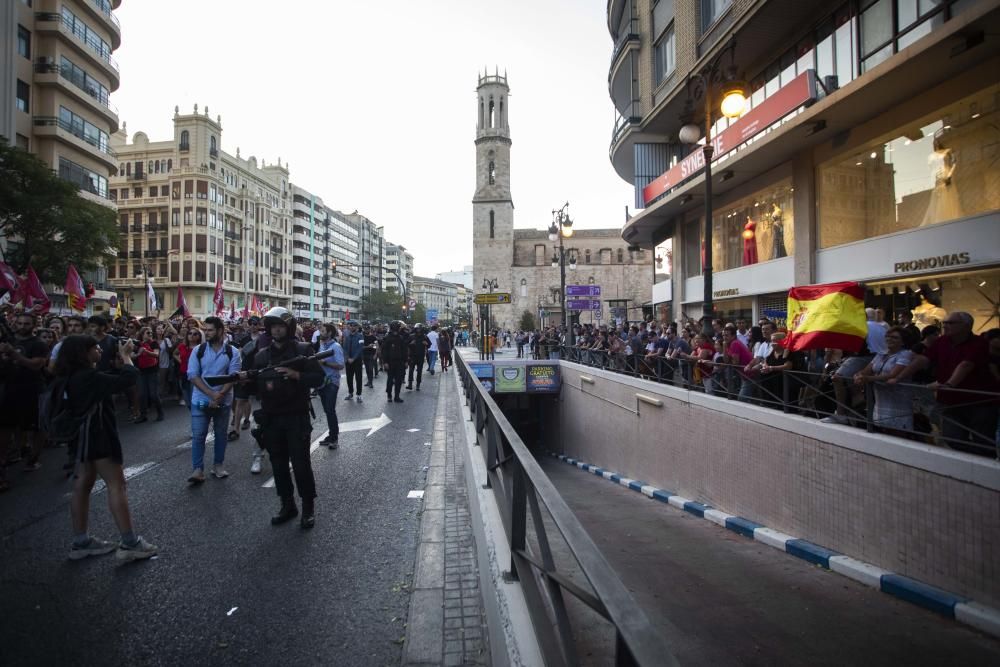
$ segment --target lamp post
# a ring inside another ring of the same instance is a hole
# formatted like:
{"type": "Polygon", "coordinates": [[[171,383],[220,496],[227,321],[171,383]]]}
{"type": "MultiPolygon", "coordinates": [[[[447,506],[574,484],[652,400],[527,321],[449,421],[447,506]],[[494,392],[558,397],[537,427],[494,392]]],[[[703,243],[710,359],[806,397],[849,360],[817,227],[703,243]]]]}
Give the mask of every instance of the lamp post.
{"type": "Polygon", "coordinates": [[[744,112],[746,105],[746,84],[737,78],[735,66],[735,41],[733,41],[700,71],[689,75],[687,82],[689,96],[682,127],[679,132],[679,141],[689,144],[697,144],[701,136],[701,129],[693,118],[693,99],[700,97],[704,99],[704,144],[702,148],[704,159],[705,199],[705,214],[703,234],[703,334],[712,335],[713,299],[712,279],[713,273],[713,227],[712,172],[711,165],[714,149],[710,134],[713,123],[713,104],[717,101],[721,114],[728,118],[736,118],[744,112]],[[721,62],[728,51],[730,58],[730,65],[724,68],[721,62]]]}
{"type": "Polygon", "coordinates": [[[149,294],[148,294],[150,283],[150,270],[148,264],[144,263],[143,262],[141,270],[136,276],[136,278],[145,279],[143,284],[144,300],[144,317],[149,318],[149,294]]]}
{"type": "MultiPolygon", "coordinates": [[[[488,356],[487,344],[488,342],[488,334],[487,330],[490,324],[490,312],[491,306],[487,303],[485,318],[483,316],[483,306],[480,304],[480,359],[485,360],[488,356]]],[[[498,278],[484,278],[482,289],[488,291],[491,295],[498,286],[498,278]]]]}
{"type": "MultiPolygon", "coordinates": [[[[562,239],[571,237],[573,233],[573,222],[568,213],[569,202],[566,202],[561,208],[552,211],[553,220],[548,230],[548,239],[553,242],[558,241],[558,256],[554,253],[551,266],[560,268],[560,303],[562,311],[563,322],[567,327],[566,341],[567,345],[574,346],[574,338],[572,322],[572,318],[567,316],[566,303],[566,281],[565,277],[566,261],[566,254],[562,239]]],[[[571,267],[575,269],[575,256],[571,267]]]]}

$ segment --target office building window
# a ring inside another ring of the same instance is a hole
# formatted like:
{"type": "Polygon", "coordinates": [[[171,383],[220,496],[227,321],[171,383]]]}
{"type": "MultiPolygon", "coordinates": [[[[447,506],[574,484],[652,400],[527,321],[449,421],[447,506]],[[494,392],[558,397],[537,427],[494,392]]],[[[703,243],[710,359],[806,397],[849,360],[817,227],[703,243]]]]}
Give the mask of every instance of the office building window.
{"type": "Polygon", "coordinates": [[[824,248],[892,233],[929,226],[1000,209],[996,183],[1000,181],[1000,163],[997,159],[997,127],[1000,122],[1000,84],[994,84],[896,130],[872,143],[862,145],[819,166],[816,177],[819,203],[819,247],[824,248]]]}
{"type": "Polygon", "coordinates": [[[17,30],[17,46],[18,54],[25,58],[30,60],[31,56],[31,32],[19,24],[17,30]]]}
{"type": "Polygon", "coordinates": [[[655,47],[654,57],[655,73],[655,84],[659,84],[672,74],[676,67],[675,48],[675,36],[673,24],[671,25],[657,43],[655,47]]]}
{"type": "Polygon", "coordinates": [[[16,83],[16,105],[17,109],[25,113],[29,113],[30,105],[30,85],[18,79],[16,83]]]}
{"type": "Polygon", "coordinates": [[[108,187],[107,178],[60,156],[58,171],[60,178],[72,183],[84,191],[106,198],[108,194],[108,187]]]}
{"type": "Polygon", "coordinates": [[[729,7],[732,3],[732,0],[701,0],[701,14],[702,20],[701,24],[703,32],[715,22],[729,7]]]}

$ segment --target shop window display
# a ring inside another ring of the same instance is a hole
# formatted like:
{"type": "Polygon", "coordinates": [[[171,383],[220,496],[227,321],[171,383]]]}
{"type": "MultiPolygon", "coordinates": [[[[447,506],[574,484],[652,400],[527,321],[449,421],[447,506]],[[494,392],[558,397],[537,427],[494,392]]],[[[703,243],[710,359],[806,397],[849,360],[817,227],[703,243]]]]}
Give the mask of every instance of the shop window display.
{"type": "Polygon", "coordinates": [[[819,192],[819,247],[825,248],[901,231],[919,228],[997,210],[1000,202],[1000,83],[956,102],[930,117],[903,128],[892,138],[861,148],[823,164],[818,168],[817,185],[819,192]]]}
{"type": "Polygon", "coordinates": [[[913,322],[920,328],[930,325],[940,325],[951,312],[962,311],[970,313],[974,319],[973,333],[981,333],[1000,326],[1000,270],[987,270],[914,277],[910,278],[868,282],[865,286],[868,291],[866,305],[882,308],[886,314],[886,318],[897,318],[901,312],[909,312],[913,317],[913,322]]]}
{"type": "Polygon", "coordinates": [[[794,253],[793,218],[793,190],[790,179],[785,179],[773,185],[725,206],[717,206],[713,220],[713,270],[720,271],[737,268],[784,257],[794,253]]]}

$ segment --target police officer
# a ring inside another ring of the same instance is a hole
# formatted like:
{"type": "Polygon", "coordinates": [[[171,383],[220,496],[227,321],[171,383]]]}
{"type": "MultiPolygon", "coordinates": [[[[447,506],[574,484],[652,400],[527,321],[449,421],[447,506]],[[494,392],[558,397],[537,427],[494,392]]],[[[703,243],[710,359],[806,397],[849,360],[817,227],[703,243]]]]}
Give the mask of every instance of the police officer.
{"type": "Polygon", "coordinates": [[[423,367],[426,351],[429,345],[421,323],[415,323],[413,330],[407,340],[408,350],[408,369],[407,390],[413,390],[414,371],[416,371],[416,390],[419,392],[422,378],[423,367]]]}
{"type": "Polygon", "coordinates": [[[324,373],[316,360],[300,360],[291,367],[281,365],[298,357],[309,356],[312,352],[309,344],[296,342],[293,337],[296,330],[296,320],[284,307],[274,307],[264,315],[262,324],[271,341],[270,345],[259,350],[254,358],[254,368],[258,370],[273,367],[257,374],[257,391],[262,407],[254,416],[260,427],[260,444],[270,455],[276,490],[281,502],[280,510],[271,520],[272,526],[284,523],[299,515],[293,496],[294,490],[288,462],[294,467],[295,484],[302,502],[301,529],[311,529],[314,524],[315,481],[311,465],[310,448],[311,423],[310,418],[310,390],[323,385],[324,373]]]}
{"type": "Polygon", "coordinates": [[[380,363],[387,374],[386,383],[387,400],[391,402],[402,403],[400,396],[407,356],[407,346],[401,333],[402,323],[398,320],[390,323],[389,333],[384,338],[379,348],[380,363]]]}

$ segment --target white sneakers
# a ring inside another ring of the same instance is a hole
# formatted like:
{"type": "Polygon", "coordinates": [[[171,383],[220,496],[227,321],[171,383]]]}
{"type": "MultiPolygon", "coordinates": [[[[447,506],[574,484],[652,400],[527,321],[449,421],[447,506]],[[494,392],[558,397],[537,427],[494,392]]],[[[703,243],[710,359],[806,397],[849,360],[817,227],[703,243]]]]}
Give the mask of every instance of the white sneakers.
{"type": "Polygon", "coordinates": [[[262,455],[258,454],[253,455],[253,459],[250,471],[253,474],[260,474],[262,469],[262,455]]]}
{"type": "Polygon", "coordinates": [[[834,424],[849,425],[849,420],[846,416],[837,414],[833,414],[820,420],[821,423],[834,424]]]}

